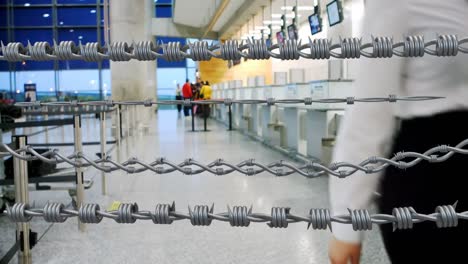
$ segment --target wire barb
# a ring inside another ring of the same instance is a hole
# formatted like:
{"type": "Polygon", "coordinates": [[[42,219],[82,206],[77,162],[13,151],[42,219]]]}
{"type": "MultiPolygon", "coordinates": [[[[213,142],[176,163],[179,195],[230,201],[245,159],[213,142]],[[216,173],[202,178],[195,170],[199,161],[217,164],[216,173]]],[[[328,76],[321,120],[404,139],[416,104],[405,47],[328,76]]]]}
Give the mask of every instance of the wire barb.
{"type": "Polygon", "coordinates": [[[180,100],[154,101],[149,99],[140,101],[111,101],[107,100],[99,101],[85,101],[81,102],[77,101],[53,102],[42,102],[38,101],[32,102],[21,102],[15,103],[15,106],[26,108],[35,108],[43,106],[52,107],[56,107],[71,106],[75,107],[94,106],[106,106],[110,107],[122,105],[136,105],[149,107],[153,105],[181,105],[185,106],[202,105],[224,105],[228,106],[234,104],[247,104],[251,105],[256,104],[265,104],[269,106],[272,106],[276,104],[299,104],[310,105],[314,103],[319,103],[323,104],[334,103],[350,104],[359,103],[373,103],[388,102],[392,103],[401,102],[414,102],[444,99],[444,97],[434,96],[416,96],[398,97],[395,95],[390,95],[387,97],[358,98],[351,97],[341,98],[334,98],[314,99],[309,97],[297,99],[283,99],[267,98],[266,100],[256,99],[246,99],[236,100],[231,98],[196,101],[191,101],[190,99],[180,100]]]}
{"type": "Polygon", "coordinates": [[[310,39],[305,43],[295,40],[287,40],[283,43],[268,45],[264,40],[256,39],[248,39],[247,44],[234,40],[228,40],[220,44],[208,45],[207,41],[197,41],[183,45],[179,42],[160,43],[156,44],[150,41],[141,41],[136,43],[116,42],[108,44],[106,48],[102,48],[98,42],[90,42],[77,47],[73,41],[62,41],[58,44],[54,41],[53,45],[43,42],[37,42],[33,45],[29,44],[25,48],[19,41],[1,45],[0,59],[12,62],[29,60],[33,61],[56,60],[82,60],[96,62],[106,59],[114,61],[127,61],[133,59],[141,61],[155,60],[159,58],[169,61],[181,61],[185,59],[191,59],[195,61],[205,61],[215,58],[235,61],[245,58],[256,60],[267,60],[271,57],[283,60],[297,60],[301,58],[322,60],[331,58],[346,59],[358,59],[362,56],[370,58],[390,58],[394,55],[400,57],[422,57],[426,54],[442,57],[449,56],[456,56],[460,53],[468,53],[468,48],[461,46],[468,42],[468,38],[459,39],[457,35],[439,35],[436,39],[426,42],[423,36],[419,35],[408,36],[402,41],[395,43],[392,37],[384,36],[372,37],[371,42],[363,43],[361,38],[340,38],[340,43],[333,43],[328,39],[310,39]]]}
{"type": "Polygon", "coordinates": [[[34,217],[42,217],[46,222],[63,223],[69,218],[77,217],[80,222],[88,224],[99,224],[103,218],[111,219],[120,224],[134,224],[138,220],[150,220],[155,224],[168,225],[180,220],[188,220],[192,226],[208,226],[214,221],[228,222],[233,227],[248,227],[251,222],[260,223],[265,223],[272,228],[286,228],[293,223],[307,223],[307,229],[311,226],[315,230],[331,229],[331,222],[351,225],[355,231],[364,231],[371,230],[374,224],[393,224],[394,229],[412,229],[414,224],[424,222],[434,222],[438,228],[444,228],[457,227],[459,220],[468,220],[468,211],[457,213],[454,205],[447,205],[437,206],[434,213],[428,214],[420,214],[410,207],[394,209],[392,215],[386,214],[370,214],[368,210],[364,209],[349,210],[348,214],[331,216],[328,209],[320,208],[311,208],[308,216],[292,215],[290,207],[273,207],[270,214],[255,213],[246,206],[227,207],[228,212],[214,213],[214,205],[199,205],[192,207],[188,206],[188,213],[179,212],[175,210],[175,203],[169,204],[157,204],[154,211],[139,211],[137,203],[121,203],[116,211],[101,211],[98,204],[83,204],[78,210],[65,208],[64,204],[51,202],[46,204],[43,208],[30,208],[28,204],[22,203],[15,203],[12,207],[8,206],[6,214],[11,221],[17,223],[29,222],[34,217]]]}
{"type": "Polygon", "coordinates": [[[367,174],[376,173],[382,171],[389,166],[391,166],[401,169],[406,169],[415,166],[423,161],[438,163],[446,161],[455,154],[459,154],[468,155],[468,149],[464,149],[468,144],[468,138],[454,147],[444,145],[432,148],[423,153],[411,152],[400,152],[390,159],[382,157],[376,157],[372,156],[358,164],[354,164],[346,162],[339,162],[331,163],[328,167],[316,162],[311,162],[301,165],[297,165],[284,161],[278,161],[265,165],[257,162],[253,159],[247,159],[237,164],[230,163],[220,159],[218,159],[206,165],[193,159],[188,159],[180,163],[176,163],[163,158],[158,158],[151,163],[147,163],[136,158],[131,158],[123,163],[119,163],[108,158],[94,160],[84,154],[79,152],[66,156],[61,154],[57,149],[53,149],[41,154],[37,152],[30,146],[14,150],[4,143],[0,145],[7,152],[0,152],[0,156],[13,156],[20,159],[28,161],[35,160],[41,160],[47,163],[52,164],[67,163],[74,167],[93,167],[101,171],[109,173],[115,171],[121,170],[130,174],[139,173],[146,171],[151,171],[157,174],[167,174],[175,172],[179,172],[188,175],[194,175],[206,172],[219,176],[226,175],[237,172],[245,175],[252,176],[265,172],[277,176],[287,176],[296,173],[309,178],[318,177],[327,174],[342,178],[348,177],[353,174],[360,171],[367,174]],[[83,160],[79,163],[74,161],[79,158],[83,160]],[[20,153],[26,153],[26,155],[20,155],[20,153]]]}

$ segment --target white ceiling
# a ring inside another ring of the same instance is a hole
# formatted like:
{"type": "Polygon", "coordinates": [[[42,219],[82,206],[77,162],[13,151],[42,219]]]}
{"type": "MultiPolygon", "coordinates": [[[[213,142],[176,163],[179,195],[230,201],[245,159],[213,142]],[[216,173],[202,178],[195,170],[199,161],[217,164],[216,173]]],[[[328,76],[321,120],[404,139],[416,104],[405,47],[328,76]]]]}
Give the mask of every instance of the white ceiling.
{"type": "Polygon", "coordinates": [[[215,24],[213,28],[213,31],[217,31],[218,32],[231,18],[234,13],[243,5],[246,0],[231,0],[228,5],[225,9],[223,13],[215,24]]]}
{"type": "Polygon", "coordinates": [[[221,0],[177,0],[175,1],[173,17],[174,23],[199,28],[201,28],[208,25],[214,13],[221,2],[221,0]]]}
{"type": "MultiPolygon", "coordinates": [[[[225,38],[236,37],[241,29],[244,32],[258,26],[263,26],[263,19],[268,20],[272,20],[271,13],[276,14],[283,14],[286,12],[280,8],[283,6],[295,6],[296,4],[300,6],[312,6],[315,0],[230,0],[228,4],[219,18],[213,26],[212,31],[218,32],[220,37],[225,38]],[[270,9],[270,2],[272,4],[270,9]]],[[[217,9],[223,0],[175,0],[173,20],[174,18],[174,23],[204,29],[209,23],[217,9]]],[[[305,22],[307,18],[313,11],[299,11],[299,23],[305,22]]],[[[292,18],[287,18],[287,24],[292,23],[292,18]]],[[[319,0],[322,2],[329,2],[326,0],[319,0]]],[[[279,18],[273,18],[273,20],[279,20],[279,18]]],[[[287,14],[293,11],[286,11],[287,14]]]]}

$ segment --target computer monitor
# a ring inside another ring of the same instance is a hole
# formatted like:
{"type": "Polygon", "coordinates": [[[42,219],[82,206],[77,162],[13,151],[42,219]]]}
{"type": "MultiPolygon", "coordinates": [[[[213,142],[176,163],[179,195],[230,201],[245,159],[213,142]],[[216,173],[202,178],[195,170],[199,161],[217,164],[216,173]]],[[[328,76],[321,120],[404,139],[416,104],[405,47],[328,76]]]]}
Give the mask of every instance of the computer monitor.
{"type": "Polygon", "coordinates": [[[341,3],[339,0],[335,0],[327,4],[327,11],[328,19],[330,27],[340,23],[343,21],[343,15],[341,3]]]}
{"type": "Polygon", "coordinates": [[[318,13],[317,13],[310,15],[308,18],[309,23],[311,30],[311,34],[313,35],[318,33],[322,31],[322,26],[321,19],[318,13]]]}
{"type": "Polygon", "coordinates": [[[283,31],[280,31],[276,33],[276,36],[278,44],[282,43],[280,44],[284,43],[285,38],[284,35],[283,31]]]}
{"type": "Polygon", "coordinates": [[[289,39],[293,39],[297,40],[298,38],[298,33],[297,28],[295,24],[292,24],[287,27],[288,33],[288,37],[289,39]]]}

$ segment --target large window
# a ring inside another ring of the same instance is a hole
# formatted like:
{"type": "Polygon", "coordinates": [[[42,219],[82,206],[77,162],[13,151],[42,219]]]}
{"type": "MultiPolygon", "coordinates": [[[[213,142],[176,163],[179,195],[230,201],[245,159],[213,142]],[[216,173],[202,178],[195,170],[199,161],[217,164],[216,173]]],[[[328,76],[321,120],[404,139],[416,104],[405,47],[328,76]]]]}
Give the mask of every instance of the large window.
{"type": "MultiPolygon", "coordinates": [[[[52,44],[54,40],[58,41],[71,40],[76,43],[99,42],[104,45],[103,28],[103,1],[89,0],[0,0],[0,39],[3,43],[14,42],[20,42],[24,45],[40,41],[46,41],[52,44]]],[[[24,98],[24,85],[34,83],[36,86],[38,97],[53,100],[62,99],[65,95],[82,96],[81,99],[90,98],[97,99],[105,97],[105,91],[110,94],[110,75],[102,73],[109,70],[109,62],[61,61],[48,61],[42,62],[30,61],[11,63],[0,61],[0,90],[9,91],[11,96],[20,101],[24,98]]]]}
{"type": "Polygon", "coordinates": [[[172,0],[159,0],[156,2],[155,0],[155,16],[161,18],[168,18],[172,17],[172,0]]]}

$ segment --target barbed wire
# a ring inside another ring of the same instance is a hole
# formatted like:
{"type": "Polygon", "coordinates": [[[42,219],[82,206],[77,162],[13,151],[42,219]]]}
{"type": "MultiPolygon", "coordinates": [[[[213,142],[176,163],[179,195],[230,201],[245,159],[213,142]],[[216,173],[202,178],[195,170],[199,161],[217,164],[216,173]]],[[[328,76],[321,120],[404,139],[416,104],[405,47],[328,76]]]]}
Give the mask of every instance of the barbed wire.
{"type": "Polygon", "coordinates": [[[150,99],[141,101],[115,101],[111,100],[97,101],[72,101],[50,102],[43,102],[39,101],[33,102],[21,102],[15,103],[15,106],[24,107],[43,107],[41,106],[56,107],[70,106],[72,107],[95,106],[101,106],[112,107],[120,105],[134,105],[150,107],[154,105],[185,105],[183,106],[222,104],[226,105],[239,104],[265,104],[271,106],[277,104],[300,104],[311,105],[314,103],[326,104],[324,103],[345,103],[350,105],[356,103],[370,103],[387,102],[394,103],[400,101],[411,101],[413,102],[442,99],[446,97],[434,96],[414,96],[398,97],[395,95],[390,95],[387,97],[378,97],[356,98],[352,97],[340,98],[333,98],[315,99],[308,97],[301,99],[277,99],[273,98],[263,99],[245,99],[237,100],[229,98],[223,99],[193,101],[188,99],[184,100],[176,100],[154,101],[150,99]]]}
{"type": "Polygon", "coordinates": [[[308,215],[293,215],[289,207],[272,207],[270,214],[252,212],[252,207],[242,206],[227,206],[227,212],[214,214],[214,205],[204,205],[188,206],[188,213],[176,211],[175,203],[169,204],[157,204],[153,211],[145,210],[139,210],[139,206],[135,203],[121,203],[117,210],[111,211],[102,210],[98,204],[89,203],[81,205],[78,209],[68,209],[61,203],[48,202],[43,208],[32,208],[26,203],[16,203],[12,206],[7,205],[6,214],[12,222],[29,222],[34,217],[42,217],[46,222],[59,223],[65,222],[68,218],[77,217],[80,222],[90,224],[98,224],[105,218],[111,219],[120,224],[133,224],[138,220],[151,220],[155,224],[171,224],[175,221],[184,220],[189,220],[193,226],[210,226],[213,220],[227,222],[233,227],[247,227],[252,223],[265,223],[272,228],[287,228],[289,224],[302,222],[307,224],[308,229],[320,230],[331,229],[332,222],[352,225],[353,230],[358,231],[372,230],[373,224],[393,224],[393,229],[412,229],[414,224],[428,221],[435,222],[438,228],[456,227],[460,219],[468,220],[468,211],[457,213],[455,209],[457,204],[437,206],[434,213],[428,214],[417,213],[412,207],[393,208],[392,214],[371,214],[365,209],[348,209],[348,214],[332,216],[329,209],[319,208],[311,208],[308,215]]]}
{"type": "Polygon", "coordinates": [[[227,162],[222,159],[218,159],[206,165],[193,159],[187,159],[180,163],[176,163],[163,158],[158,158],[149,164],[134,157],[122,163],[115,162],[107,156],[105,159],[100,159],[94,160],[80,152],[67,156],[62,155],[57,149],[52,149],[41,154],[37,152],[30,146],[14,150],[9,147],[5,144],[0,145],[7,151],[0,154],[0,156],[12,155],[23,160],[40,160],[49,164],[67,163],[75,167],[93,167],[101,171],[109,173],[120,170],[132,174],[150,171],[159,174],[166,174],[174,172],[180,172],[187,175],[194,175],[204,173],[208,173],[220,176],[238,172],[250,176],[256,175],[265,172],[277,176],[287,176],[296,173],[309,178],[317,177],[327,173],[340,178],[345,178],[359,171],[369,174],[382,171],[389,166],[391,166],[401,169],[406,169],[415,166],[423,160],[433,163],[438,163],[446,161],[455,154],[461,154],[468,155],[468,149],[463,149],[468,143],[468,138],[454,147],[443,145],[432,148],[423,153],[411,152],[402,152],[396,153],[394,157],[390,159],[381,157],[370,157],[358,164],[346,162],[337,162],[326,166],[318,162],[309,162],[301,165],[297,165],[281,160],[265,165],[255,161],[254,159],[248,159],[236,164],[227,162]],[[22,155],[24,153],[29,155],[22,155]]]}
{"type": "Polygon", "coordinates": [[[76,45],[73,41],[62,41],[58,44],[54,41],[52,46],[47,42],[28,43],[26,47],[20,42],[9,43],[5,46],[2,41],[0,59],[12,62],[29,60],[36,61],[61,60],[80,60],[95,62],[104,60],[119,61],[128,61],[133,59],[141,61],[149,61],[159,59],[170,61],[182,61],[186,59],[191,59],[195,61],[206,61],[216,58],[226,60],[239,60],[243,58],[258,60],[266,60],[272,58],[284,60],[297,60],[301,58],[321,60],[333,58],[344,59],[357,59],[361,57],[374,58],[389,58],[394,55],[400,57],[422,57],[426,54],[434,56],[456,56],[459,52],[468,54],[468,47],[461,46],[468,42],[468,38],[459,39],[457,35],[438,35],[436,39],[425,42],[423,35],[414,35],[405,37],[403,41],[395,42],[392,37],[372,37],[370,42],[362,44],[362,38],[340,38],[338,43],[334,43],[329,39],[313,39],[309,37],[307,43],[292,39],[286,40],[282,43],[270,45],[265,40],[257,39],[250,39],[246,41],[228,40],[220,44],[209,45],[207,41],[198,41],[184,45],[179,42],[158,43],[156,44],[151,41],[140,41],[129,44],[125,42],[113,42],[103,47],[97,42],[76,45]]]}

